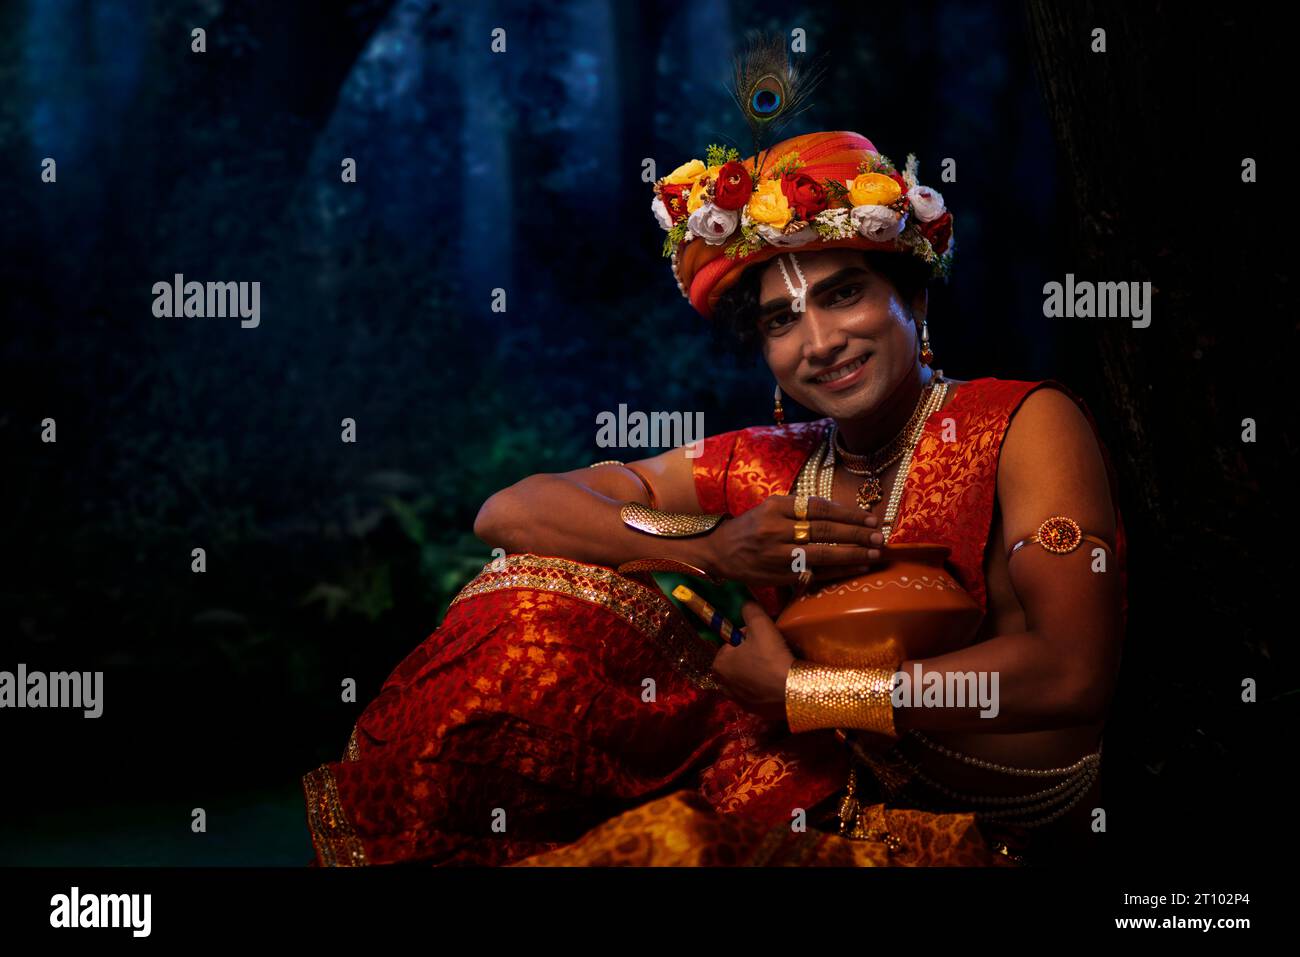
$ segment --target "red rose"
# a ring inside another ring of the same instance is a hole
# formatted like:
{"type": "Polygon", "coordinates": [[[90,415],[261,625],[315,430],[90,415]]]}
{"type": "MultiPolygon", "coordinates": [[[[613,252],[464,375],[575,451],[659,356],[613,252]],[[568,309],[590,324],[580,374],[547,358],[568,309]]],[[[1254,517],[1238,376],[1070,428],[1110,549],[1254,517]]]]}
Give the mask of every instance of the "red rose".
{"type": "Polygon", "coordinates": [[[714,205],[723,210],[737,210],[744,206],[749,200],[753,190],[752,176],[748,169],[740,161],[730,161],[721,166],[718,172],[715,186],[714,205]]]}
{"type": "Polygon", "coordinates": [[[922,234],[930,243],[936,253],[942,254],[946,249],[952,235],[952,216],[950,212],[945,211],[940,217],[928,223],[920,223],[920,230],[922,234]]]}
{"type": "Polygon", "coordinates": [[[666,184],[660,187],[660,196],[674,224],[688,215],[687,208],[687,202],[691,188],[691,184],[666,184]]]}
{"type": "Polygon", "coordinates": [[[792,210],[795,219],[806,221],[827,208],[829,202],[826,188],[809,175],[795,172],[783,175],[781,181],[782,190],[792,210]]]}
{"type": "Polygon", "coordinates": [[[908,187],[904,178],[901,174],[896,171],[891,171],[886,173],[886,175],[895,180],[899,186],[903,194],[906,195],[908,191],[908,187]]]}

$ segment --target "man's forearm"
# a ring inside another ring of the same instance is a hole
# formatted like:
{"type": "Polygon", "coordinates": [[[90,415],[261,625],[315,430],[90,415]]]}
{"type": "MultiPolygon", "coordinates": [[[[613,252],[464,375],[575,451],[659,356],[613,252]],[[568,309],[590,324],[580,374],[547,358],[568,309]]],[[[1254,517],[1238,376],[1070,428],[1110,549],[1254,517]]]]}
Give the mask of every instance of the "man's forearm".
{"type": "Polygon", "coordinates": [[[1102,634],[1055,644],[1033,631],[1002,635],[957,651],[926,659],[905,661],[898,670],[905,675],[906,707],[894,707],[895,727],[900,730],[1012,733],[1072,727],[1103,720],[1117,663],[1087,649],[1107,647],[1102,634]],[[957,707],[960,699],[955,693],[960,686],[965,695],[965,707],[957,707]],[[938,695],[941,707],[927,706],[938,695]],[[974,688],[976,701],[970,700],[974,688]]]}
{"type": "Polygon", "coordinates": [[[787,701],[796,731],[823,727],[859,727],[877,731],[890,723],[898,735],[908,730],[1005,733],[1046,730],[1090,724],[1103,718],[1118,661],[1086,653],[1085,648],[1107,647],[1101,636],[1055,644],[1035,633],[1025,632],[1000,636],[959,651],[922,660],[906,660],[896,669],[904,676],[894,688],[891,669],[822,668],[787,679],[787,701]],[[885,721],[874,703],[882,687],[891,687],[892,710],[885,721]]]}
{"type": "Polygon", "coordinates": [[[647,557],[675,559],[711,572],[712,559],[706,535],[684,538],[659,537],[627,527],[618,514],[625,501],[644,501],[643,493],[638,499],[631,488],[626,499],[618,499],[599,493],[559,475],[540,474],[531,476],[491,497],[484,505],[473,527],[476,535],[491,547],[502,547],[508,552],[527,552],[568,557],[576,560],[615,567],[624,562],[647,557]]]}

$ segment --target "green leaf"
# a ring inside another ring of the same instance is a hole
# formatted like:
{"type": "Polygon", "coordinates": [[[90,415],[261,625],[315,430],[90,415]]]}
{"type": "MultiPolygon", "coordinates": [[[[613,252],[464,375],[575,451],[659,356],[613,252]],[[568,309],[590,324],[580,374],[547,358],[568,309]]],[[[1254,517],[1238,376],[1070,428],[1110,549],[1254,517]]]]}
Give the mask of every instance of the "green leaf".
{"type": "Polygon", "coordinates": [[[386,497],[385,502],[393,512],[404,533],[417,545],[424,545],[427,539],[425,527],[415,508],[403,500],[393,497],[386,497]]]}
{"type": "Polygon", "coordinates": [[[675,225],[667,232],[663,248],[663,257],[670,257],[675,249],[685,238],[687,230],[687,225],[685,221],[681,221],[675,225]]]}

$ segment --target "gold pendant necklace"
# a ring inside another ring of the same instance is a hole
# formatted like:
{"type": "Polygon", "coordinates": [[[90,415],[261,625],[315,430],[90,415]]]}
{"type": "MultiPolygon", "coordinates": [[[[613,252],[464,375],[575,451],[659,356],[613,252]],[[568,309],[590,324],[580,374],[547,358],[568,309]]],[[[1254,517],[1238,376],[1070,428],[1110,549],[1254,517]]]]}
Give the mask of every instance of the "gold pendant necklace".
{"type": "Polygon", "coordinates": [[[865,481],[860,484],[856,494],[856,503],[862,509],[867,510],[883,499],[883,484],[880,478],[875,475],[867,476],[865,481]]]}
{"type": "MultiPolygon", "coordinates": [[[[900,478],[893,485],[887,506],[879,527],[886,545],[888,544],[912,458],[926,423],[933,412],[942,407],[949,386],[941,370],[934,370],[931,382],[926,385],[933,388],[928,398],[915,415],[914,420],[916,426],[912,433],[904,435],[900,451],[887,450],[889,457],[885,469],[901,454],[900,478]]],[[[809,456],[796,479],[794,491],[798,493],[833,500],[834,473],[837,448],[837,426],[832,424],[820,446],[809,456]]],[[[863,501],[871,498],[871,487],[865,481],[859,489],[858,505],[866,510],[872,503],[864,506],[863,501]]],[[[863,474],[847,462],[846,469],[854,474],[863,474]]],[[[846,453],[856,460],[867,458],[846,453]]]]}
{"type": "Polygon", "coordinates": [[[866,455],[855,455],[843,447],[838,428],[833,429],[834,448],[840,456],[847,471],[865,478],[856,492],[856,504],[866,511],[884,499],[882,475],[911,448],[915,446],[920,432],[930,415],[942,400],[945,389],[940,390],[935,387],[943,379],[936,373],[925,387],[907,423],[892,440],[876,452],[866,455]]]}
{"type": "Polygon", "coordinates": [[[864,510],[868,510],[883,499],[883,472],[893,465],[902,455],[901,449],[888,460],[867,466],[860,463],[851,463],[839,442],[838,430],[836,430],[835,441],[846,471],[865,478],[857,490],[856,497],[857,505],[864,510]]]}

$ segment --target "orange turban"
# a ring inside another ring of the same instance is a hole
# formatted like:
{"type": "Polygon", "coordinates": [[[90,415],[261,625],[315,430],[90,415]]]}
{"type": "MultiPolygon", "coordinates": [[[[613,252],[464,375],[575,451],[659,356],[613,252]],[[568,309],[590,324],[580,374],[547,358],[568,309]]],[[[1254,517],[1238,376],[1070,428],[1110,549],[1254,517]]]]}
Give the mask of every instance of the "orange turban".
{"type": "MultiPolygon", "coordinates": [[[[745,270],[784,252],[810,252],[835,248],[894,251],[922,255],[916,248],[896,238],[881,242],[867,238],[856,230],[848,238],[824,239],[818,236],[797,247],[765,242],[756,250],[745,255],[727,256],[727,243],[711,245],[698,237],[678,245],[673,254],[674,272],[680,287],[696,310],[706,318],[711,318],[718,299],[741,277],[745,270]]],[[[796,172],[810,176],[819,183],[832,180],[849,187],[860,172],[859,163],[879,161],[878,151],[866,137],[846,130],[801,135],[773,145],[763,158],[763,180],[769,180],[782,158],[796,152],[801,164],[796,172]]],[[[941,221],[924,224],[921,233],[929,239],[936,254],[946,251],[951,230],[951,216],[943,211],[941,221]]],[[[743,161],[748,169],[754,169],[754,157],[743,161]]]]}

